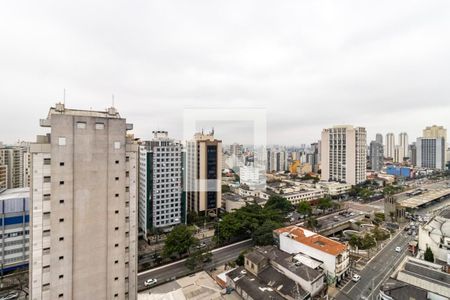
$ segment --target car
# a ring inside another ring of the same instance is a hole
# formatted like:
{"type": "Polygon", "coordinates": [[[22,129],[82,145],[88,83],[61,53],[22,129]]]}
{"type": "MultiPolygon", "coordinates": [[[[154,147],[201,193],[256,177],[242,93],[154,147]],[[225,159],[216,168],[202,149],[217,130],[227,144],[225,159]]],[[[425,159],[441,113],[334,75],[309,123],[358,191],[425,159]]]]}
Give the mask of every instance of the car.
{"type": "Polygon", "coordinates": [[[201,242],[200,244],[195,247],[198,249],[205,248],[207,245],[205,242],[201,242]]]}
{"type": "Polygon", "coordinates": [[[361,279],[361,276],[357,274],[353,274],[352,279],[352,281],[357,282],[361,279]]]}
{"type": "Polygon", "coordinates": [[[144,282],[144,286],[147,286],[145,287],[155,285],[157,283],[157,279],[155,278],[153,279],[149,279],[144,282]]]}
{"type": "Polygon", "coordinates": [[[401,252],[401,247],[396,247],[395,250],[397,252],[401,252]]]}

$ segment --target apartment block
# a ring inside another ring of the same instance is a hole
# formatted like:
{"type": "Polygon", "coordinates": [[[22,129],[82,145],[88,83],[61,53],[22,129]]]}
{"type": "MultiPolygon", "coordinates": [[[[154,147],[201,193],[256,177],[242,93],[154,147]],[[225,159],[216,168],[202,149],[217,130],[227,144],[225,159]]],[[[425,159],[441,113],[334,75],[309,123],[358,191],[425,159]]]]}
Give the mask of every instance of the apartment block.
{"type": "Polygon", "coordinates": [[[445,160],[446,151],[445,142],[445,138],[417,138],[416,145],[416,157],[417,167],[433,169],[444,170],[446,161],[445,160]]]}
{"type": "Polygon", "coordinates": [[[7,182],[6,186],[8,189],[19,188],[25,187],[24,182],[24,154],[28,151],[26,147],[20,146],[3,146],[0,150],[0,165],[7,165],[7,182]]]}
{"type": "Polygon", "coordinates": [[[348,183],[353,185],[366,181],[366,128],[343,125],[325,129],[322,132],[321,169],[322,167],[321,179],[327,181],[335,181],[348,183]]]}
{"type": "Polygon", "coordinates": [[[150,141],[144,141],[139,148],[139,227],[144,234],[144,238],[147,238],[147,233],[157,229],[164,230],[170,230],[173,226],[181,223],[182,209],[181,196],[182,198],[182,144],[169,138],[167,131],[153,131],[154,138],[150,141]]]}
{"type": "Polygon", "coordinates": [[[60,103],[50,108],[47,118],[40,120],[40,125],[51,131],[45,136],[38,136],[37,142],[31,145],[32,167],[30,225],[32,229],[30,242],[31,246],[29,284],[30,300],[53,299],[137,299],[137,180],[138,146],[126,133],[133,128],[113,107],[103,111],[69,109],[60,103]]]}

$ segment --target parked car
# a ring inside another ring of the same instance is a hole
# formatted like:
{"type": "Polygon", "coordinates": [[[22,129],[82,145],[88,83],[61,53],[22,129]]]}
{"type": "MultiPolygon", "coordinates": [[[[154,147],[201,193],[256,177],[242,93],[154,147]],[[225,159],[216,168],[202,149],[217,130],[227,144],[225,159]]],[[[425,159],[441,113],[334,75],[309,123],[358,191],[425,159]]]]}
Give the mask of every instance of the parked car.
{"type": "Polygon", "coordinates": [[[352,279],[352,281],[357,282],[361,279],[361,276],[357,274],[353,274],[352,279]]]}
{"type": "Polygon", "coordinates": [[[144,282],[144,286],[147,286],[145,287],[155,285],[157,283],[157,279],[156,278],[154,279],[149,279],[144,282]]]}
{"type": "Polygon", "coordinates": [[[395,251],[399,253],[400,251],[401,253],[401,247],[397,247],[396,246],[395,251]]]}

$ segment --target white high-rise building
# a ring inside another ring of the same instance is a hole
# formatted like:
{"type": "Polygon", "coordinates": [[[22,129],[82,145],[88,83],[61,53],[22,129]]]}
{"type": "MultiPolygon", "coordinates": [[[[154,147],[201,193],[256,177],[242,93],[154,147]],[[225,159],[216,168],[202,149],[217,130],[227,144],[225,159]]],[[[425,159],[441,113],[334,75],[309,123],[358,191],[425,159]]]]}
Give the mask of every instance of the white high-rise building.
{"type": "Polygon", "coordinates": [[[393,133],[390,133],[386,134],[386,139],[384,149],[384,154],[385,158],[394,158],[395,144],[395,137],[393,133]]]}
{"type": "Polygon", "coordinates": [[[21,188],[27,186],[24,182],[25,179],[24,174],[24,156],[28,151],[27,147],[21,146],[3,146],[0,150],[0,165],[7,165],[7,189],[17,188],[21,188]]]}
{"type": "Polygon", "coordinates": [[[366,130],[362,127],[355,127],[347,125],[343,125],[325,129],[322,132],[321,166],[322,170],[321,176],[322,180],[345,182],[354,185],[366,181],[366,130]]]}
{"type": "Polygon", "coordinates": [[[40,120],[41,126],[49,128],[51,132],[44,136],[38,136],[37,142],[31,145],[32,161],[32,174],[30,214],[30,264],[29,282],[30,300],[61,299],[83,300],[88,299],[137,299],[137,178],[138,146],[131,137],[127,137],[127,131],[132,129],[113,107],[105,111],[66,109],[63,103],[51,108],[46,119],[40,120]]]}
{"type": "Polygon", "coordinates": [[[403,132],[399,134],[399,151],[398,162],[403,162],[405,157],[408,157],[408,145],[409,147],[408,134],[405,132],[403,132]]]}
{"type": "Polygon", "coordinates": [[[182,144],[169,138],[167,131],[153,131],[154,138],[150,141],[143,142],[139,148],[139,227],[142,232],[145,239],[147,238],[147,233],[152,230],[157,229],[167,230],[176,225],[181,223],[182,205],[181,201],[182,191],[182,144]]]}

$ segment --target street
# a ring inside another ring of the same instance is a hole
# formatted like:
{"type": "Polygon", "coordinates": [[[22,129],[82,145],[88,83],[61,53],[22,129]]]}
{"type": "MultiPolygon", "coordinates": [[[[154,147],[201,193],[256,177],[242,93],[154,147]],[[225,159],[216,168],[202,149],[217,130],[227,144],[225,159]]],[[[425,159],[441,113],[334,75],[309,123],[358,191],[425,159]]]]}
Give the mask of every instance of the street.
{"type": "Polygon", "coordinates": [[[407,235],[405,232],[401,231],[396,237],[379,252],[377,256],[370,261],[362,271],[358,273],[362,278],[356,283],[351,281],[341,289],[341,291],[337,296],[337,300],[360,299],[363,295],[369,299],[370,296],[377,297],[380,285],[392,272],[400,261],[406,256],[408,252],[407,250],[408,244],[414,237],[407,235]],[[395,247],[401,247],[401,252],[399,253],[395,251],[395,247]]]}
{"type": "MultiPolygon", "coordinates": [[[[169,264],[142,272],[138,274],[138,290],[140,291],[146,289],[143,283],[148,279],[152,278],[156,278],[160,284],[186,275],[190,273],[190,270],[185,265],[185,259],[169,264]]],[[[228,261],[235,260],[239,256],[240,252],[249,248],[252,247],[253,243],[251,239],[249,239],[237,243],[212,250],[213,257],[211,262],[207,264],[207,268],[212,268],[216,266],[221,265],[228,261]]]]}

